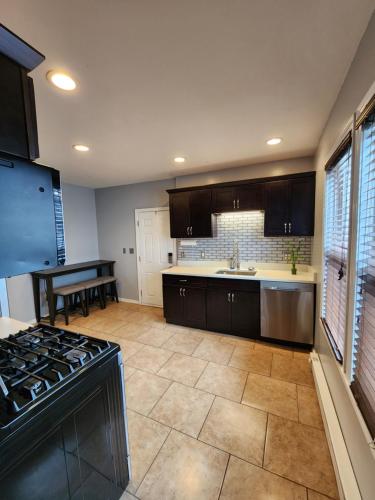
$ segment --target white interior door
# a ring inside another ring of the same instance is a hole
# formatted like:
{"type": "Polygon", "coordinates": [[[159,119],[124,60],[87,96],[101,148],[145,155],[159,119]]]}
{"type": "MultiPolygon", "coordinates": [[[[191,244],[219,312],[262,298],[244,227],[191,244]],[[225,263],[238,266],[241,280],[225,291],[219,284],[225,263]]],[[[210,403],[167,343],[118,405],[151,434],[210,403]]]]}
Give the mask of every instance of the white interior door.
{"type": "Polygon", "coordinates": [[[140,301],[142,304],[162,307],[163,303],[162,290],[162,276],[160,271],[166,268],[170,265],[168,261],[168,253],[172,253],[175,260],[175,240],[170,237],[170,231],[169,208],[157,208],[155,209],[136,210],[137,232],[138,274],[138,278],[140,301]]]}

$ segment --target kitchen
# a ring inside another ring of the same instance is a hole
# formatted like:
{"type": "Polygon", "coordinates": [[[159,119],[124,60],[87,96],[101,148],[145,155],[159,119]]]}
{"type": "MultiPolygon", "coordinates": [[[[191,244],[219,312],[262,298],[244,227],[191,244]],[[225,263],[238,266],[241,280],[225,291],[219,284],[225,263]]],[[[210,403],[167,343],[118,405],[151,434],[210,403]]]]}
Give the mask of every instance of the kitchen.
{"type": "Polygon", "coordinates": [[[372,217],[375,53],[374,2],[335,1],[328,5],[278,5],[268,2],[239,2],[176,3],[80,2],[64,5],[40,0],[33,5],[19,0],[3,3],[0,30],[0,243],[0,388],[0,482],[2,498],[195,499],[371,499],[374,491],[374,399],[372,217]]]}

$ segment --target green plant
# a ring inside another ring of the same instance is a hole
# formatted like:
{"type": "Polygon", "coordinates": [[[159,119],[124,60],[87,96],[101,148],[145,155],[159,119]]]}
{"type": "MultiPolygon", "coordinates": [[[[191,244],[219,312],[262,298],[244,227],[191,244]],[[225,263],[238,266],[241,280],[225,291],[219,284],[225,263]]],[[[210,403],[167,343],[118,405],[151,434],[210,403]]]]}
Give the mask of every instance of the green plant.
{"type": "Polygon", "coordinates": [[[298,242],[298,246],[292,243],[289,245],[288,252],[288,262],[292,264],[292,266],[291,270],[292,274],[296,274],[297,272],[296,265],[299,259],[300,254],[301,244],[302,243],[298,242]]]}

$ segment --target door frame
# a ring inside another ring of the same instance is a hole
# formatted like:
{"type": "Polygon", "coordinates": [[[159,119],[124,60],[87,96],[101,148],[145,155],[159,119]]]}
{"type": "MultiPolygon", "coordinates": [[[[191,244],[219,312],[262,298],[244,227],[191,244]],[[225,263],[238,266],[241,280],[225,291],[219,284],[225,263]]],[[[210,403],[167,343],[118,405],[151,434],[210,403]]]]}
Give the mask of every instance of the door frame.
{"type": "MultiPolygon", "coordinates": [[[[138,217],[140,213],[149,212],[153,212],[170,211],[169,206],[163,207],[158,207],[139,209],[135,209],[135,219],[136,241],[136,259],[137,273],[138,295],[138,301],[142,306],[141,283],[141,268],[142,266],[139,259],[140,255],[140,234],[138,221],[138,217]]],[[[171,238],[173,240],[173,244],[174,260],[177,256],[176,252],[177,250],[177,243],[175,238],[171,238]]],[[[164,306],[149,306],[150,307],[158,307],[162,308],[164,306]]]]}

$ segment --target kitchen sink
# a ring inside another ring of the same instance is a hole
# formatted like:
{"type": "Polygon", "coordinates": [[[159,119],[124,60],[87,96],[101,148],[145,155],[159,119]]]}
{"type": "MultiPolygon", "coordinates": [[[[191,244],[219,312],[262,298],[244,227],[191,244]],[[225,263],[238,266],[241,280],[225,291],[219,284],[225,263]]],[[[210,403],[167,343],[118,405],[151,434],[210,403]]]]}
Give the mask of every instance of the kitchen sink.
{"type": "Polygon", "coordinates": [[[220,270],[215,273],[217,274],[226,275],[230,275],[249,276],[253,276],[256,274],[257,270],[255,269],[251,270],[220,270]]]}

